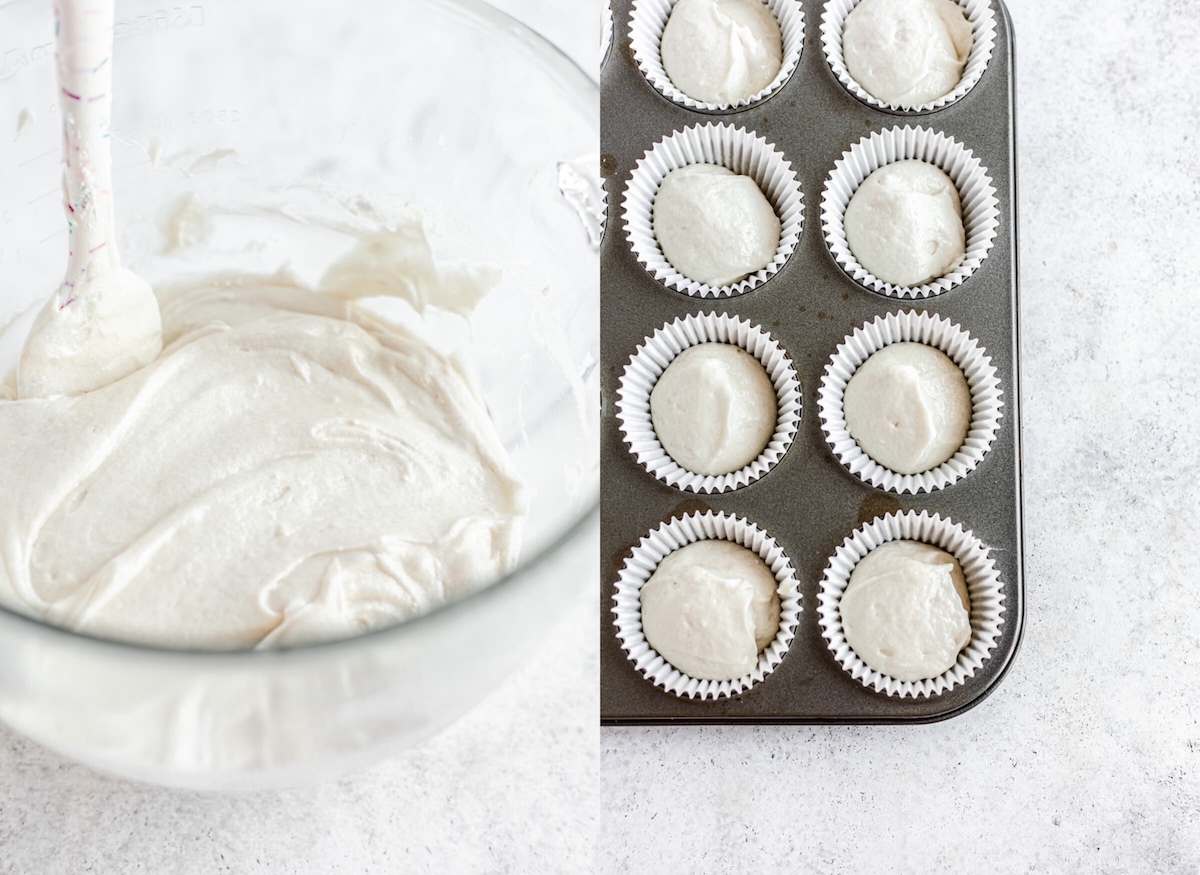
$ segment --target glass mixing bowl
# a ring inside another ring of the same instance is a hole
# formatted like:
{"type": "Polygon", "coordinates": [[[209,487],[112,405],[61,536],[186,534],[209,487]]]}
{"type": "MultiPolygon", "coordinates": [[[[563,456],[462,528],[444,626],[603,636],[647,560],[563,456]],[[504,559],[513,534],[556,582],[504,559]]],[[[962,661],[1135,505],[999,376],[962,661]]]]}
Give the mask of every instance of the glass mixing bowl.
{"type": "MultiPolygon", "coordinates": [[[[188,652],[142,647],[65,632],[0,608],[0,720],[48,747],[113,774],[175,786],[233,789],[279,786],[338,774],[421,740],[469,709],[526,657],[566,606],[593,587],[598,541],[598,185],[598,89],[550,44],[510,18],[475,0],[396,0],[390,3],[330,4],[320,0],[211,0],[171,7],[134,0],[117,4],[112,135],[118,235],[124,262],[152,282],[224,269],[319,274],[323,249],[313,229],[348,212],[382,214],[407,201],[432,220],[436,254],[501,264],[505,279],[477,310],[469,336],[477,380],[499,433],[532,490],[521,567],[494,586],[415,620],[349,640],[268,652],[188,652]]],[[[36,308],[60,282],[67,254],[61,200],[52,10],[50,0],[13,0],[0,4],[0,121],[10,119],[0,144],[0,371],[10,374],[36,308]]],[[[427,326],[448,342],[463,331],[447,316],[427,326]]]]}

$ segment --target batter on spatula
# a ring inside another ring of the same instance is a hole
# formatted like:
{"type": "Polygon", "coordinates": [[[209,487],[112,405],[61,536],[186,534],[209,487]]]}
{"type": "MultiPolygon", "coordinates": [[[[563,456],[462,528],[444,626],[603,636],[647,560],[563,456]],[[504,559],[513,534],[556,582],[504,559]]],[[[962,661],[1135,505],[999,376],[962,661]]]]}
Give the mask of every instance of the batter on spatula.
{"type": "Polygon", "coordinates": [[[116,243],[109,130],[112,106],[112,60],[114,0],[59,0],[56,11],[58,85],[63,122],[63,188],[70,247],[67,271],[62,284],[40,312],[22,351],[17,373],[18,397],[31,398],[78,394],[107,385],[155,359],[163,347],[159,306],[149,284],[121,265],[116,243]]]}

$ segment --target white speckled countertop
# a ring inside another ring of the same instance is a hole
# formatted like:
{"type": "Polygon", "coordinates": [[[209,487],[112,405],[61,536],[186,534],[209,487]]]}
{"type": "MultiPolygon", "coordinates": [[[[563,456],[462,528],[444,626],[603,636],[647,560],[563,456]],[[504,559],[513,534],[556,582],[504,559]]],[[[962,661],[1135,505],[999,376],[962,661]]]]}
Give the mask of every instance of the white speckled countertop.
{"type": "MultiPolygon", "coordinates": [[[[332,784],[283,792],[236,796],[214,796],[132,784],[98,774],[27,741],[0,725],[0,875],[62,875],[85,872],[208,875],[223,873],[390,875],[397,873],[494,873],[591,872],[598,807],[596,603],[593,596],[582,597],[530,662],[476,709],[425,745],[332,784]]],[[[532,24],[590,71],[598,59],[599,0],[571,4],[570,14],[549,0],[493,0],[493,4],[532,24]]]]}
{"type": "Polygon", "coordinates": [[[1200,613],[1195,609],[1200,560],[1200,285],[1200,133],[1199,14],[1190,0],[1143,4],[1112,0],[1083,4],[1007,0],[1016,25],[1027,619],[1022,651],[1001,687],[979,707],[947,723],[915,727],[604,729],[601,736],[604,872],[1014,873],[1200,872],[1200,613]]]}
{"type": "MultiPolygon", "coordinates": [[[[950,722],[925,727],[620,729],[600,733],[601,799],[597,797],[595,606],[585,598],[531,663],[478,709],[426,745],[335,784],[274,794],[217,798],[122,783],[62,760],[0,728],[0,873],[149,872],[207,873],[580,872],[646,873],[785,872],[1193,873],[1200,869],[1200,613],[1193,609],[1200,554],[1200,333],[1191,329],[1200,296],[1193,277],[1200,275],[1200,107],[1189,95],[1200,89],[1200,19],[1191,0],[1057,4],[1010,0],[1017,42],[1028,613],[1023,649],[1000,689],[978,708],[950,722]],[[594,859],[591,842],[598,810],[602,828],[594,859]]],[[[534,19],[582,60],[591,57],[595,24],[590,2],[574,37],[562,0],[496,0],[534,19]]]]}

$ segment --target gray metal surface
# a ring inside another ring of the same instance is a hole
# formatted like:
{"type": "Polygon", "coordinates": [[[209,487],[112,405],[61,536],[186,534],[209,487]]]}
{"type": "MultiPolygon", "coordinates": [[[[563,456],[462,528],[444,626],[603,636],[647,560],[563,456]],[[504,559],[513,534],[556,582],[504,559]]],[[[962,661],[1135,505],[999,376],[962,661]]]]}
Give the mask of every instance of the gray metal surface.
{"type": "Polygon", "coordinates": [[[1002,678],[1018,648],[1024,622],[1017,338],[1017,274],[1012,27],[1003,3],[993,0],[998,26],[995,52],[980,82],[966,97],[944,110],[918,115],[893,114],[870,108],[847,92],[829,69],[819,41],[820,0],[805,2],[805,41],[799,65],[789,82],[769,100],[746,110],[720,114],[693,112],[662,97],[637,69],[627,39],[630,0],[613,0],[616,36],[602,72],[602,166],[610,209],[602,253],[602,350],[601,719],[604,724],[663,723],[897,723],[941,720],[975,706],[1002,678]],[[771,675],[743,695],[716,701],[692,701],[663,691],[642,677],[618,645],[611,609],[617,575],[633,546],[658,523],[686,513],[711,510],[738,514],[766,529],[782,545],[796,570],[804,608],[791,650],[771,675]],[[839,667],[819,631],[816,594],[828,560],[842,540],[864,522],[895,510],[939,512],[972,530],[989,549],[1000,570],[1006,598],[1005,622],[997,647],[982,670],[960,687],[929,699],[899,699],[869,690],[839,667]],[[900,496],[864,485],[841,465],[825,442],[817,413],[817,392],[824,368],[839,343],[863,323],[898,309],[922,309],[957,322],[986,348],[1003,382],[1004,416],[998,437],[982,464],[964,480],[934,494],[900,496]],[[711,497],[682,492],[658,481],[638,464],[619,433],[615,407],[619,378],[636,347],[663,324],[688,313],[730,312],[763,326],[787,350],[797,368],[803,392],[803,415],[795,442],[778,465],[756,484],[711,497]],[[696,299],[663,287],[636,261],[623,232],[623,192],[636,162],[659,140],[677,130],[711,121],[730,123],[766,137],[797,168],[805,200],[804,227],[796,252],[773,279],[744,296],[719,299],[696,299]],[[820,194],[835,161],[864,135],[898,124],[928,127],[954,137],[979,157],[996,185],[1001,214],[998,238],[988,258],[962,286],[933,299],[903,302],[867,291],[838,268],[820,232],[820,194]]]}

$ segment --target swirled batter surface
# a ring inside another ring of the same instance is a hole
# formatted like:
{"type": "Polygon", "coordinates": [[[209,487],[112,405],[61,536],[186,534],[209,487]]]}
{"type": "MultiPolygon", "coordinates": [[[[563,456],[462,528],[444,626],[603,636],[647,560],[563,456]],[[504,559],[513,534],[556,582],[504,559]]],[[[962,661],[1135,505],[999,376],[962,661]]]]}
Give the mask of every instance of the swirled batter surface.
{"type": "MultiPolygon", "coordinates": [[[[0,442],[7,460],[0,473],[0,601],[25,613],[89,633],[179,647],[269,646],[342,637],[412,616],[496,579],[515,565],[525,507],[524,491],[481,401],[456,363],[411,334],[375,319],[339,296],[354,289],[307,290],[282,277],[217,279],[159,291],[166,348],[151,364],[102,388],[73,397],[0,401],[0,442]]],[[[448,283],[461,294],[465,279],[448,283]]]]}

